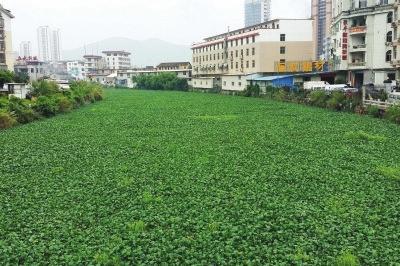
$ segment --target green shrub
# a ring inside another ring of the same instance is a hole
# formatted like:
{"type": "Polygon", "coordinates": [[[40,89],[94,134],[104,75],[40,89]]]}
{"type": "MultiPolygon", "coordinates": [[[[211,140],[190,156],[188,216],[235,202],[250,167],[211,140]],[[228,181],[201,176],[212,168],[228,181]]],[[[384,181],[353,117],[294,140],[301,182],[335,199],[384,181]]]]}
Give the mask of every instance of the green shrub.
{"type": "Polygon", "coordinates": [[[84,81],[78,81],[80,82],[75,82],[69,87],[71,87],[71,91],[69,92],[69,96],[74,102],[75,107],[77,107],[86,103],[86,102],[90,102],[92,103],[96,101],[99,101],[103,99],[103,90],[101,86],[101,85],[84,81]]]}
{"type": "Polygon", "coordinates": [[[334,110],[339,111],[343,110],[346,100],[346,97],[344,93],[342,92],[336,91],[334,92],[333,92],[330,98],[326,103],[327,107],[330,109],[334,110]]]}
{"type": "Polygon", "coordinates": [[[71,111],[73,107],[73,104],[69,98],[65,96],[59,96],[56,98],[56,102],[58,106],[58,111],[62,113],[66,113],[71,111]]]}
{"type": "Polygon", "coordinates": [[[150,75],[134,77],[135,82],[138,89],[147,90],[171,90],[184,91],[188,91],[189,87],[186,79],[176,77],[176,74],[170,73],[162,73],[150,75]]]}
{"type": "Polygon", "coordinates": [[[2,86],[6,83],[9,83],[13,81],[14,79],[14,73],[7,70],[0,70],[0,87],[4,87],[2,86]]]}
{"type": "Polygon", "coordinates": [[[288,94],[285,90],[281,89],[277,90],[273,95],[273,97],[275,100],[282,101],[286,101],[288,98],[288,94]]]}
{"type": "Polygon", "coordinates": [[[386,118],[391,121],[397,124],[400,124],[400,105],[395,105],[390,107],[386,110],[385,117],[386,118]]]}
{"type": "Polygon", "coordinates": [[[39,96],[36,102],[35,101],[34,110],[35,110],[41,114],[46,117],[50,117],[55,115],[58,111],[58,105],[55,98],[53,97],[43,96],[39,96]]]}
{"type": "Polygon", "coordinates": [[[260,89],[259,85],[255,84],[257,85],[248,85],[245,90],[239,95],[246,97],[259,97],[260,95],[260,89]]]}
{"type": "Polygon", "coordinates": [[[58,84],[52,81],[40,80],[42,81],[38,81],[32,82],[32,88],[33,86],[32,95],[33,96],[37,97],[42,96],[50,96],[59,93],[60,91],[58,84]]]}
{"type": "Polygon", "coordinates": [[[10,128],[16,124],[17,122],[13,115],[10,113],[4,110],[0,110],[0,129],[6,129],[10,128]]]}
{"type": "Polygon", "coordinates": [[[25,124],[32,122],[35,120],[39,119],[41,117],[33,110],[32,109],[31,102],[27,100],[23,100],[15,97],[13,97],[9,99],[8,110],[14,114],[18,122],[18,123],[25,124]]]}
{"type": "Polygon", "coordinates": [[[325,108],[328,97],[324,91],[314,91],[310,93],[310,104],[314,106],[325,108]]]}
{"type": "Polygon", "coordinates": [[[378,94],[378,99],[381,101],[387,101],[388,97],[388,96],[387,92],[383,89],[381,89],[378,94]]]}
{"type": "Polygon", "coordinates": [[[8,108],[9,103],[9,99],[5,97],[0,97],[0,109],[3,109],[8,108]]]}

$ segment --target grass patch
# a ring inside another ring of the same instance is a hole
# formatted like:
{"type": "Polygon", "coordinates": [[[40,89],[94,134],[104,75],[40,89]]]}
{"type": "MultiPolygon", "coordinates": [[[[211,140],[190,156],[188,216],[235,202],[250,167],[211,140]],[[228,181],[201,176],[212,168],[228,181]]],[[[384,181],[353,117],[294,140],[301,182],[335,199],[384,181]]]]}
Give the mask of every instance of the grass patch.
{"type": "Polygon", "coordinates": [[[344,252],[343,254],[339,256],[336,260],[336,266],[357,266],[361,265],[358,258],[350,252],[344,252]]]}
{"type": "Polygon", "coordinates": [[[370,134],[364,131],[360,130],[358,131],[351,131],[346,133],[345,136],[346,138],[354,140],[370,141],[381,142],[386,141],[387,139],[385,136],[377,135],[370,134]]]}
{"type": "MultiPolygon", "coordinates": [[[[400,157],[400,128],[390,123],[380,123],[370,118],[326,111],[301,105],[249,98],[193,93],[117,90],[106,90],[106,100],[67,114],[1,132],[0,191],[0,265],[199,265],[334,265],[336,257],[343,247],[352,248],[364,265],[390,265],[400,260],[400,247],[395,236],[399,235],[400,199],[396,188],[384,186],[377,178],[377,166],[391,166],[387,161],[400,157]],[[356,133],[356,145],[344,138],[343,132],[356,132],[360,129],[388,136],[388,140],[375,145],[368,141],[361,141],[356,133]]],[[[397,176],[397,170],[383,168],[388,176],[397,176]]],[[[351,256],[343,256],[343,261],[354,261],[351,256]]]]}
{"type": "Polygon", "coordinates": [[[208,121],[229,121],[238,119],[239,116],[235,115],[204,115],[202,116],[196,116],[195,118],[199,120],[208,121]]]}
{"type": "Polygon", "coordinates": [[[380,174],[390,179],[397,180],[395,181],[400,181],[400,167],[380,167],[377,169],[379,173],[380,174]]]}

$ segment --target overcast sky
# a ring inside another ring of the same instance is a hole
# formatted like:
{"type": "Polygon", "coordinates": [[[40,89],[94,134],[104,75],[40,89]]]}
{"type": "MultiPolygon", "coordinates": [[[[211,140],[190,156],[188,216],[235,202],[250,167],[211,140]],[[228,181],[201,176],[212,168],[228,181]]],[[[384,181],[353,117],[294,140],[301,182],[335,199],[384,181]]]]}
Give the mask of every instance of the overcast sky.
{"type": "MultiPolygon", "coordinates": [[[[38,26],[47,25],[61,30],[62,42],[62,49],[77,48],[87,44],[111,37],[125,37],[140,40],[156,38],[175,43],[188,45],[210,35],[224,32],[229,25],[233,29],[242,27],[244,23],[244,0],[0,0],[5,9],[10,9],[15,16],[13,23],[13,42],[14,50],[18,50],[20,41],[31,41],[35,52],[37,44],[36,31],[38,26]]],[[[310,0],[273,0],[273,18],[303,18],[309,15],[310,0]]]]}

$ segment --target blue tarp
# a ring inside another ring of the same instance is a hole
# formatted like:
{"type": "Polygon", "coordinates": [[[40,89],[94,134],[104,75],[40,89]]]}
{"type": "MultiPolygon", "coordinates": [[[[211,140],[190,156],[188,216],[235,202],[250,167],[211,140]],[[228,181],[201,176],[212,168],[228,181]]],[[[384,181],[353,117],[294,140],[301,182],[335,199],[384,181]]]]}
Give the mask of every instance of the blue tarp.
{"type": "Polygon", "coordinates": [[[282,75],[278,76],[273,76],[261,77],[257,77],[253,79],[250,80],[252,81],[259,82],[263,82],[270,83],[267,85],[271,85],[271,86],[280,88],[281,87],[286,87],[293,88],[294,86],[294,76],[292,75],[282,75]]]}

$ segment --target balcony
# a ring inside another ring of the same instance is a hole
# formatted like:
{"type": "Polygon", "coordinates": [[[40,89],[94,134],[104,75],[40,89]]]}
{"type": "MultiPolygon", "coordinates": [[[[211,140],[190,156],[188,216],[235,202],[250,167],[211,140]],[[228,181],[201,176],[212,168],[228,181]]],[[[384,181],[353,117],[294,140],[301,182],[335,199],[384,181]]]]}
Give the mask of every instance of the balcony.
{"type": "Polygon", "coordinates": [[[354,44],[354,45],[350,47],[350,52],[365,52],[366,50],[366,44],[354,44]]]}
{"type": "Polygon", "coordinates": [[[366,34],[367,28],[366,26],[353,26],[355,27],[351,27],[349,28],[349,32],[351,35],[358,34],[366,34]]]}
{"type": "Polygon", "coordinates": [[[354,61],[356,62],[352,62],[348,64],[350,70],[351,69],[362,69],[366,67],[366,62],[364,61],[354,61]]]}

